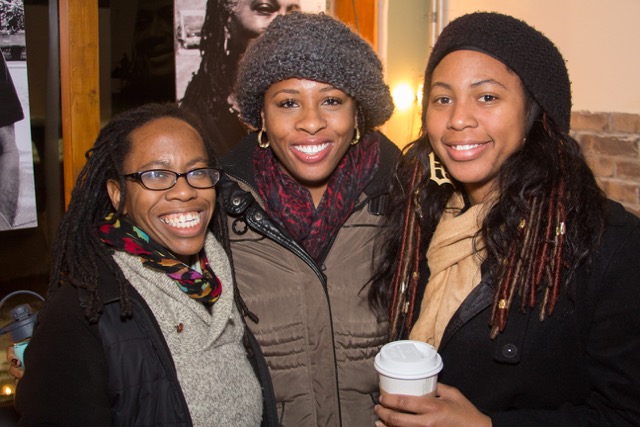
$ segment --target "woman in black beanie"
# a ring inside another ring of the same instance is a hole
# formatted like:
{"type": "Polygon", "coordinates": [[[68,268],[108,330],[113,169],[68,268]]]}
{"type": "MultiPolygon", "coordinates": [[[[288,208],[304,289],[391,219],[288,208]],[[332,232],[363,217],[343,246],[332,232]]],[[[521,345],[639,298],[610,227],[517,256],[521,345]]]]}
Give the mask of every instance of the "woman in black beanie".
{"type": "Polygon", "coordinates": [[[377,376],[373,368],[373,358],[388,336],[387,314],[368,305],[368,292],[373,274],[374,243],[386,205],[390,180],[401,151],[375,128],[383,124],[393,112],[393,102],[383,78],[382,65],[370,45],[344,24],[326,15],[294,12],[274,19],[265,32],[249,46],[239,65],[235,92],[242,119],[255,130],[221,162],[225,173],[221,193],[228,217],[228,233],[238,287],[247,307],[249,329],[254,331],[267,360],[273,381],[280,421],[284,427],[326,426],[371,427],[376,419],[373,408],[378,392],[377,376]]]}
{"type": "Polygon", "coordinates": [[[640,425],[640,315],[638,311],[640,272],[636,265],[640,252],[640,220],[604,197],[577,144],[569,134],[571,97],[569,77],[561,54],[551,41],[524,22],[498,13],[474,13],[454,20],[445,28],[430,56],[425,75],[421,137],[412,144],[401,164],[391,219],[394,230],[404,230],[393,237],[383,270],[391,278],[391,287],[380,282],[371,297],[390,301],[391,340],[405,338],[427,342],[437,348],[444,362],[436,397],[413,397],[383,394],[376,412],[385,425],[404,426],[605,426],[640,425]]]}

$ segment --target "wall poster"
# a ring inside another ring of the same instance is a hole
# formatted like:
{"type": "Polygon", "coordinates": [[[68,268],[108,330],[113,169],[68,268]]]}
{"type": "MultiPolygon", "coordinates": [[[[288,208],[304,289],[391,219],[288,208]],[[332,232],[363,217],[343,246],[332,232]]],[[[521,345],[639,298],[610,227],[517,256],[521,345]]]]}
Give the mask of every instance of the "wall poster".
{"type": "Polygon", "coordinates": [[[175,101],[175,77],[173,20],[174,12],[174,0],[110,0],[110,23],[111,31],[109,39],[110,47],[111,79],[111,116],[131,108],[150,102],[164,102],[175,101]]]}
{"type": "Polygon", "coordinates": [[[231,91],[238,61],[250,40],[261,34],[269,23],[279,14],[294,10],[302,10],[308,12],[325,12],[327,0],[267,0],[258,2],[250,0],[175,0],[174,29],[176,89],[176,99],[184,106],[198,114],[202,119],[208,138],[213,142],[217,156],[221,157],[233,148],[248,131],[239,121],[231,91]]]}
{"type": "Polygon", "coordinates": [[[23,0],[1,0],[0,5],[0,49],[2,54],[0,61],[0,230],[37,227],[37,215],[35,191],[33,159],[28,89],[26,47],[23,0]]]}
{"type": "Polygon", "coordinates": [[[177,101],[200,116],[208,137],[214,144],[216,155],[222,157],[248,132],[237,117],[231,90],[238,61],[249,41],[259,35],[277,15],[293,10],[302,10],[308,12],[323,12],[327,10],[328,0],[110,0],[110,69],[111,115],[146,102],[158,102],[177,101]]]}

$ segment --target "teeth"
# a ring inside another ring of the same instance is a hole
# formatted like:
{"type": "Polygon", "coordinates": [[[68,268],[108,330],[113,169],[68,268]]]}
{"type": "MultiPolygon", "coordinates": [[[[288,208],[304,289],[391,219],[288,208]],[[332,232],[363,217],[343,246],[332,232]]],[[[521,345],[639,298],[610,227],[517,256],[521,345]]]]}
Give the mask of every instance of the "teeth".
{"type": "Polygon", "coordinates": [[[476,148],[482,145],[483,144],[468,144],[464,145],[454,145],[450,146],[455,150],[457,151],[461,151],[470,150],[476,148]]]}
{"type": "Polygon", "coordinates": [[[187,228],[197,226],[201,222],[201,218],[199,214],[195,213],[188,213],[186,214],[182,214],[169,216],[159,219],[164,223],[172,226],[178,228],[187,228]]]}
{"type": "Polygon", "coordinates": [[[311,154],[309,155],[315,154],[325,149],[329,144],[330,143],[322,143],[324,144],[314,145],[298,145],[294,146],[295,149],[306,154],[311,154]]]}

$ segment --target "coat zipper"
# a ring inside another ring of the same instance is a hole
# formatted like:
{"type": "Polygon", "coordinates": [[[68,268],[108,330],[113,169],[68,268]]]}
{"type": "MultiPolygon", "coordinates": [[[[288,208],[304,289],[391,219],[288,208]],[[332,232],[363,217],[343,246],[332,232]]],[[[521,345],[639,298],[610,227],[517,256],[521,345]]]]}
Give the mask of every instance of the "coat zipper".
{"type": "MultiPolygon", "coordinates": [[[[289,239],[282,238],[275,241],[300,258],[314,271],[321,283],[324,290],[328,309],[331,328],[332,347],[337,401],[338,405],[338,419],[341,427],[342,425],[342,405],[340,399],[339,381],[336,350],[335,335],[332,308],[327,286],[327,279],[318,265],[298,243],[289,239]]],[[[257,191],[250,183],[243,179],[231,174],[226,174],[243,183],[252,190],[251,196],[254,198],[255,203],[259,205],[255,197],[259,197],[257,191]]],[[[332,236],[331,240],[323,254],[322,258],[323,262],[328,254],[337,236],[332,236]]],[[[261,227],[259,227],[259,223],[253,223],[255,229],[265,235],[270,235],[261,227]]],[[[368,197],[362,202],[354,207],[354,212],[361,209],[369,199],[368,197]]],[[[260,207],[263,215],[268,218],[265,211],[260,207]]]]}

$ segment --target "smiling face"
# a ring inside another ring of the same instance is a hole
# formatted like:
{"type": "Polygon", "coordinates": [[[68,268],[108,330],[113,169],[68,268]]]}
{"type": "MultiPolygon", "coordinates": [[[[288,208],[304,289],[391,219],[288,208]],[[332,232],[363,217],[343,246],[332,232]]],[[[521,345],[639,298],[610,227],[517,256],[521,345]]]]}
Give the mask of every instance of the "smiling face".
{"type": "Polygon", "coordinates": [[[429,139],[434,150],[452,176],[463,185],[473,204],[485,201],[491,196],[499,171],[506,159],[523,146],[524,142],[527,113],[525,93],[519,77],[499,61],[485,54],[474,51],[460,50],[448,54],[435,68],[432,76],[426,116],[426,127],[429,139]]]}
{"type": "Polygon", "coordinates": [[[246,48],[248,41],[263,33],[274,18],[279,15],[283,15],[294,10],[300,10],[299,0],[237,0],[229,20],[229,30],[231,34],[231,43],[233,43],[234,48],[241,52],[246,48]]]}
{"type": "MultiPolygon", "coordinates": [[[[123,212],[132,223],[148,234],[151,239],[168,249],[179,259],[188,264],[191,256],[198,253],[204,245],[208,224],[214,212],[216,196],[214,188],[206,189],[195,189],[190,186],[184,177],[178,179],[175,185],[168,190],[156,191],[145,189],[139,182],[126,181],[127,196],[124,205],[123,212]]],[[[147,123],[130,134],[131,149],[125,159],[123,166],[124,174],[153,169],[163,169],[181,173],[197,168],[209,166],[207,154],[202,140],[197,131],[184,121],[175,118],[165,117],[147,123]]],[[[119,183],[108,180],[107,189],[113,205],[117,207],[121,197],[119,183]]]]}
{"type": "Polygon", "coordinates": [[[264,109],[262,113],[263,127],[268,134],[270,145],[284,172],[293,178],[310,191],[315,204],[318,204],[326,188],[328,180],[340,161],[346,153],[354,136],[356,120],[356,107],[354,99],[331,85],[310,80],[288,79],[274,84],[265,92],[264,109]]]}

